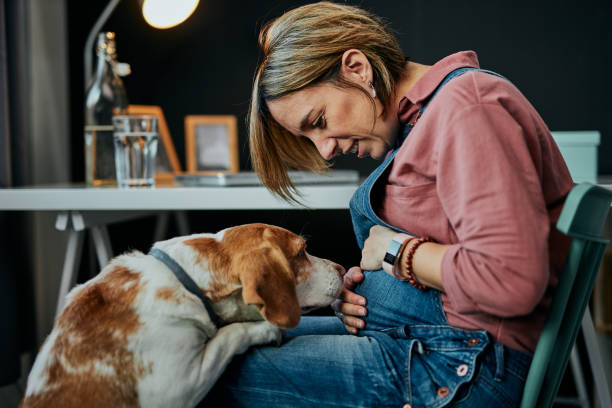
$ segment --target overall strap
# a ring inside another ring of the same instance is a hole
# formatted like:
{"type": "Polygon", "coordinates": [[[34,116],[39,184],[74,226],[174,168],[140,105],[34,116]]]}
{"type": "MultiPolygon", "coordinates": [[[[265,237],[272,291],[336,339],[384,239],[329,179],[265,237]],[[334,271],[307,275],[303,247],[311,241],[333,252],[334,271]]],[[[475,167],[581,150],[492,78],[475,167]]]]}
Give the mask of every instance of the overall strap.
{"type": "Polygon", "coordinates": [[[377,224],[392,229],[412,235],[415,235],[396,226],[391,226],[378,217],[371,205],[371,196],[373,188],[380,176],[388,169],[392,162],[401,145],[425,110],[428,105],[441,88],[454,78],[463,74],[469,71],[475,70],[498,76],[503,78],[504,77],[494,72],[472,67],[461,67],[450,72],[440,83],[428,98],[424,102],[417,115],[416,119],[405,125],[401,136],[398,141],[398,145],[385,159],[376,169],[375,168],[355,192],[350,202],[350,212],[356,238],[361,249],[363,247],[363,243],[369,234],[369,228],[373,225],[377,224]]]}
{"type": "Polygon", "coordinates": [[[486,73],[497,76],[501,78],[507,79],[501,75],[492,71],[473,67],[461,67],[463,68],[458,68],[450,72],[440,83],[435,89],[432,93],[425,101],[419,111],[417,115],[411,122],[407,123],[402,134],[400,142],[400,146],[424,112],[427,106],[444,85],[454,78],[459,76],[469,71],[477,71],[486,73]]]}

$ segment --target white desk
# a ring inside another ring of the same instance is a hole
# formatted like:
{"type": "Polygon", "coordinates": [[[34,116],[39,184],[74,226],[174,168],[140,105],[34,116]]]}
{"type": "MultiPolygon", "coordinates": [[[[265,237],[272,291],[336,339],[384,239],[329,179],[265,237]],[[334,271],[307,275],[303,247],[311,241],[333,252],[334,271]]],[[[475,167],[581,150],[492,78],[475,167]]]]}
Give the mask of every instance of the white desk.
{"type": "Polygon", "coordinates": [[[66,185],[33,187],[9,189],[0,189],[0,211],[14,210],[37,211],[102,211],[106,212],[123,211],[196,210],[234,210],[257,209],[346,209],[357,184],[330,184],[326,185],[303,185],[298,190],[303,194],[305,207],[292,205],[274,196],[263,187],[163,187],[147,189],[88,188],[77,185],[72,186],[66,185]]]}
{"type": "MultiPolygon", "coordinates": [[[[56,228],[62,231],[68,231],[69,235],[64,261],[57,308],[57,314],[63,306],[65,296],[76,281],[84,235],[88,230],[92,236],[99,264],[103,267],[113,256],[106,225],[111,223],[146,215],[163,213],[159,220],[155,235],[156,241],[161,236],[167,221],[167,211],[198,210],[259,210],[282,209],[347,209],[351,197],[358,184],[329,184],[327,185],[306,185],[298,187],[305,206],[292,205],[276,197],[263,187],[162,187],[147,189],[89,188],[80,185],[41,186],[9,189],[0,189],[0,211],[49,211],[57,213],[56,228]]],[[[188,230],[184,216],[178,218],[180,231],[184,232],[188,230]]]]}

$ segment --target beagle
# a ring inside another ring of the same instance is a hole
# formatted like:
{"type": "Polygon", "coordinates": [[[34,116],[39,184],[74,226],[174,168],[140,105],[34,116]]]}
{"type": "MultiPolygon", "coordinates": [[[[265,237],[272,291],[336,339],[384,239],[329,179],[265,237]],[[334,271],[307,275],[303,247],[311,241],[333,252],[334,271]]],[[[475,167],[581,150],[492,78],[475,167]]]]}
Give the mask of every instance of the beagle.
{"type": "Polygon", "coordinates": [[[245,352],[249,346],[281,341],[281,330],[295,327],[304,311],[330,304],[341,292],[344,267],[327,260],[307,254],[304,238],[282,228],[263,224],[248,224],[226,229],[215,234],[197,234],[155,243],[149,255],[136,251],[115,257],[95,278],[74,288],[67,296],[67,303],[39,352],[29,376],[25,395],[20,407],[194,407],[208,392],[234,355],[245,352]]]}

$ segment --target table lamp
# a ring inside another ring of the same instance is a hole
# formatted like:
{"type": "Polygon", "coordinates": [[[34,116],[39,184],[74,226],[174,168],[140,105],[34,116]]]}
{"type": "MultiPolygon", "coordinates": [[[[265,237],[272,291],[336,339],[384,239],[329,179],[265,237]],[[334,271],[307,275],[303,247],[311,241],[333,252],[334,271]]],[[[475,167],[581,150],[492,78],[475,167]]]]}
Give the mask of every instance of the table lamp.
{"type": "MultiPolygon", "coordinates": [[[[193,13],[200,0],[138,0],[145,20],[149,24],[154,27],[160,29],[165,29],[173,27],[181,23],[185,20],[193,13]]],[[[98,18],[88,35],[84,50],[85,88],[86,90],[92,78],[92,66],[94,42],[98,33],[106,22],[118,4],[122,0],[111,0],[98,18]]]]}

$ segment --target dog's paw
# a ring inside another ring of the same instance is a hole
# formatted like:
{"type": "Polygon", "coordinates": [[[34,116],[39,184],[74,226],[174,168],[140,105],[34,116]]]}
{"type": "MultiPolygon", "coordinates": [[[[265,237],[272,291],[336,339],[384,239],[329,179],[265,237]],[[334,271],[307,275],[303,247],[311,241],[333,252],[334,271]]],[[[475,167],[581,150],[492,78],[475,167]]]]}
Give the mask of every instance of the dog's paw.
{"type": "Polygon", "coordinates": [[[276,345],[280,345],[282,340],[282,330],[276,326],[266,321],[251,323],[248,329],[249,334],[253,345],[257,345],[268,344],[272,343],[276,345]]]}

